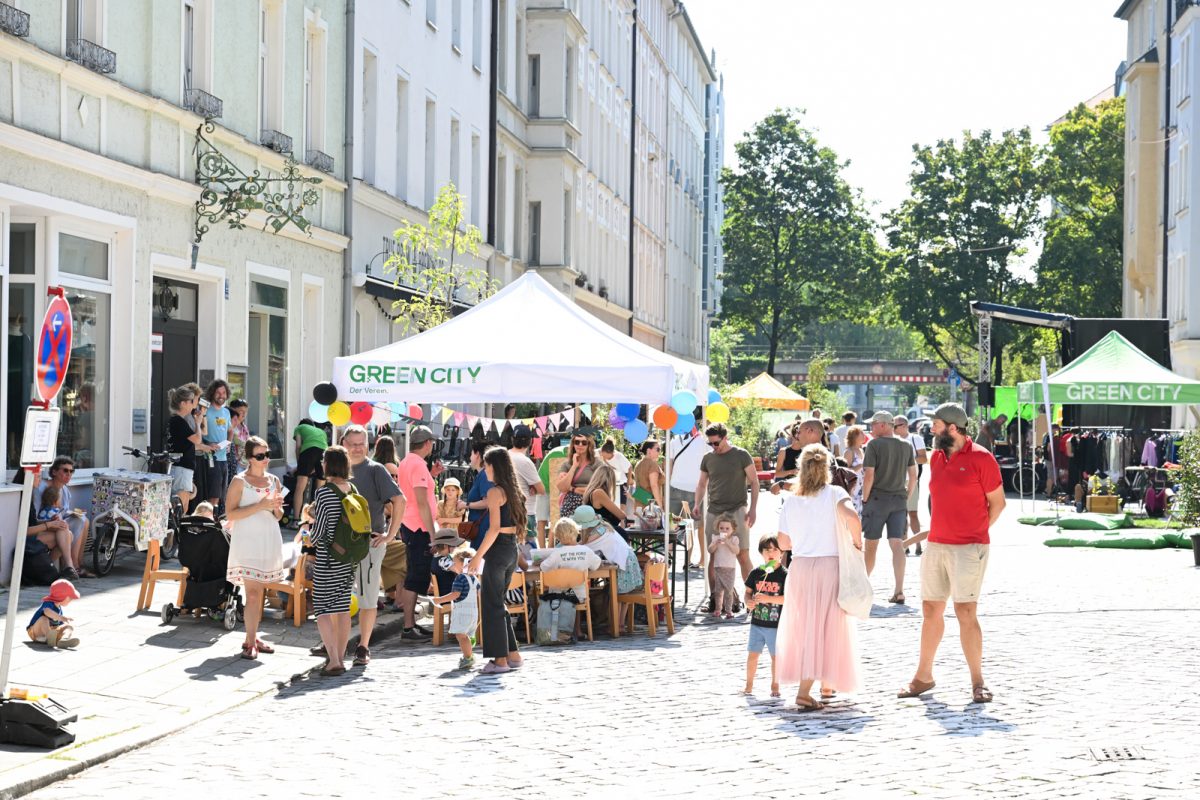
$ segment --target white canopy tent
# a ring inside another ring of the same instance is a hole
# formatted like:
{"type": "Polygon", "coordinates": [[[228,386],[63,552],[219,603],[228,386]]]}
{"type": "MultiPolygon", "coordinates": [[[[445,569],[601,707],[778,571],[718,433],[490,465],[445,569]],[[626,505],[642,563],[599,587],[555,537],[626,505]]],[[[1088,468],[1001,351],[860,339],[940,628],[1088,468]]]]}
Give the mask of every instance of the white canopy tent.
{"type": "Polygon", "coordinates": [[[611,327],[582,309],[534,272],[527,272],[504,289],[458,317],[413,337],[366,352],[335,359],[333,378],[340,400],[347,402],[564,402],[589,401],[666,404],[678,388],[692,390],[703,404],[708,386],[708,368],[656,350],[611,327]]]}

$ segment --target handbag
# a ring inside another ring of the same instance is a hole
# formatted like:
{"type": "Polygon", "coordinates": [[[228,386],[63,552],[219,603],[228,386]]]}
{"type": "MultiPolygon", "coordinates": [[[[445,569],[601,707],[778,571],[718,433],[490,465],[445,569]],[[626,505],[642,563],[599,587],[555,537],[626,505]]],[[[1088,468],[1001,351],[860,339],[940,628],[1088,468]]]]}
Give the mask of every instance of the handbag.
{"type": "Polygon", "coordinates": [[[561,494],[559,506],[560,516],[566,517],[570,517],[579,506],[583,504],[583,496],[573,488],[575,482],[585,467],[580,467],[572,479],[572,489],[561,494]]]}
{"type": "Polygon", "coordinates": [[[873,600],[873,589],[866,570],[863,553],[854,547],[851,535],[842,521],[838,509],[837,501],[833,500],[833,512],[837,532],[839,581],[838,604],[848,615],[862,619],[869,618],[873,600]]]}
{"type": "Polygon", "coordinates": [[[459,537],[464,539],[471,543],[478,535],[480,524],[478,519],[473,521],[462,521],[457,524],[457,530],[459,537]]]}
{"type": "Polygon", "coordinates": [[[576,608],[574,593],[545,593],[540,596],[535,623],[535,641],[541,646],[568,643],[573,639],[576,608]]]}

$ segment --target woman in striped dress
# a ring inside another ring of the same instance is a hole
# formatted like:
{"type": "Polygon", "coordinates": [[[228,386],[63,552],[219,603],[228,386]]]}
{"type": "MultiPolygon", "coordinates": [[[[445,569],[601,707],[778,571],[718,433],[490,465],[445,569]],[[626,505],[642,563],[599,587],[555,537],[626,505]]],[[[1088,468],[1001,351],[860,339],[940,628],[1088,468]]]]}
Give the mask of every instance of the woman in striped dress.
{"type": "Polygon", "coordinates": [[[325,450],[323,457],[323,468],[326,484],[317,491],[314,500],[314,523],[311,536],[316,552],[313,579],[313,607],[327,659],[321,671],[322,676],[342,675],[346,670],[343,661],[351,629],[350,607],[355,565],[334,561],[331,551],[336,527],[343,513],[339,495],[331,488],[331,484],[344,494],[352,489],[349,481],[350,467],[347,451],[342,446],[332,446],[325,450]]]}

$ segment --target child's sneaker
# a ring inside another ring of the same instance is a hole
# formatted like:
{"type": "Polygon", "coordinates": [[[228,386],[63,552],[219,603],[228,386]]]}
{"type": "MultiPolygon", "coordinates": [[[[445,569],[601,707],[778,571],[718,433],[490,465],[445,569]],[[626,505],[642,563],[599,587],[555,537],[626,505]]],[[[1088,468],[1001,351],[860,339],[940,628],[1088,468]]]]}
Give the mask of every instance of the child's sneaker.
{"type": "Polygon", "coordinates": [[[731,612],[727,612],[723,615],[723,619],[727,620],[731,620],[734,619],[734,614],[731,612]]]}
{"type": "Polygon", "coordinates": [[[80,642],[79,638],[73,637],[68,638],[59,638],[54,642],[53,646],[59,649],[65,649],[74,648],[78,646],[80,642]]]}
{"type": "Polygon", "coordinates": [[[473,669],[475,662],[474,657],[460,657],[457,669],[462,670],[469,670],[473,669]]]}

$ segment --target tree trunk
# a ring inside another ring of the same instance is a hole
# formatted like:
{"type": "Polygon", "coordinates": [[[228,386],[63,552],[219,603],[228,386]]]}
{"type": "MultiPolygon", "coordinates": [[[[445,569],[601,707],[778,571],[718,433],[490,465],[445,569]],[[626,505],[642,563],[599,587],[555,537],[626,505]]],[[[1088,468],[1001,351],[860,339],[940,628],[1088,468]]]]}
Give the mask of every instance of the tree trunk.
{"type": "Polygon", "coordinates": [[[777,305],[772,311],[772,318],[769,336],[769,352],[767,368],[767,373],[773,377],[775,373],[775,364],[780,335],[779,328],[779,322],[780,312],[777,305]]]}

